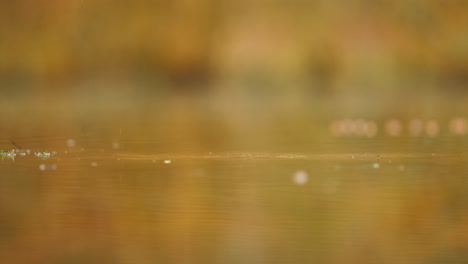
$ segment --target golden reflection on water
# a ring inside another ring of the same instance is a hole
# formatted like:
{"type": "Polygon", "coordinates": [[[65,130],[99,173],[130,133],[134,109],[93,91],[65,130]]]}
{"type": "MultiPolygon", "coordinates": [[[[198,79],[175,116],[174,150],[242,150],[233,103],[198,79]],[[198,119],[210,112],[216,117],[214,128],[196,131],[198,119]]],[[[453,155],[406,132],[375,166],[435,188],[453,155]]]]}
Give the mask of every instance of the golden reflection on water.
{"type": "MultiPolygon", "coordinates": [[[[63,103],[70,111],[51,111],[33,106],[24,111],[36,110],[37,116],[20,119],[16,106],[7,105],[11,115],[0,115],[0,122],[10,124],[2,133],[1,149],[12,149],[11,140],[31,152],[57,151],[52,157],[26,155],[0,161],[0,257],[4,263],[335,263],[462,263],[468,261],[468,196],[466,138],[451,132],[441,125],[437,137],[415,136],[406,131],[397,136],[379,134],[374,137],[335,137],[329,130],[332,121],[349,118],[328,108],[307,110],[304,105],[242,105],[253,111],[233,112],[231,107],[195,102],[169,102],[162,107],[149,104],[128,110],[122,111],[119,106],[89,106],[89,114],[76,110],[70,102],[63,103]]],[[[417,117],[396,116],[397,120],[420,118],[447,123],[457,133],[464,131],[464,121],[451,121],[451,113],[426,116],[421,112],[417,117]]],[[[382,127],[394,114],[384,115],[375,108],[372,115],[355,119],[371,120],[382,127]]]]}

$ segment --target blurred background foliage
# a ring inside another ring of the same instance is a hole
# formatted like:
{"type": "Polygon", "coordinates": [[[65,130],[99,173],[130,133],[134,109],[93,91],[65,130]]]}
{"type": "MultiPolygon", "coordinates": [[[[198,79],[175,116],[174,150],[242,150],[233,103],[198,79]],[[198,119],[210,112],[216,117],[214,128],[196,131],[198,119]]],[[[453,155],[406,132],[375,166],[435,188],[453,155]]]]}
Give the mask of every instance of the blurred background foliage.
{"type": "Polygon", "coordinates": [[[428,89],[443,90],[464,90],[468,81],[468,2],[463,0],[327,1],[293,1],[159,0],[155,1],[141,0],[130,1],[116,0],[19,0],[0,2],[0,91],[5,94],[20,94],[34,92],[49,94],[98,89],[109,91],[137,92],[202,91],[291,91],[311,91],[315,93],[330,94],[346,91],[428,89]],[[96,81],[105,84],[98,87],[89,84],[96,81]]]}

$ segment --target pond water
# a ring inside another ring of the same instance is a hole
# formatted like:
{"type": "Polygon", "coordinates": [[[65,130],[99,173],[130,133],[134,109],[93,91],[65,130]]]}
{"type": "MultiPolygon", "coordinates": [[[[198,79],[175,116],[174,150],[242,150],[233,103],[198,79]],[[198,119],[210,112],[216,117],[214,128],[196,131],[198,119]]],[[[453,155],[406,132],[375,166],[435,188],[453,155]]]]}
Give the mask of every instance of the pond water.
{"type": "Polygon", "coordinates": [[[414,103],[410,99],[399,103],[385,99],[362,102],[358,100],[325,101],[294,98],[243,100],[180,98],[125,100],[121,98],[102,98],[93,101],[77,98],[61,98],[53,100],[10,101],[2,103],[0,149],[5,150],[0,161],[0,257],[3,263],[404,263],[466,263],[468,259],[468,152],[468,135],[464,134],[465,102],[430,98],[414,103]],[[359,134],[352,122],[375,122],[377,129],[373,135],[359,134]],[[342,127],[343,134],[336,134],[333,125],[345,119],[349,127],[342,127]],[[422,121],[420,132],[415,131],[415,119],[422,121]]]}

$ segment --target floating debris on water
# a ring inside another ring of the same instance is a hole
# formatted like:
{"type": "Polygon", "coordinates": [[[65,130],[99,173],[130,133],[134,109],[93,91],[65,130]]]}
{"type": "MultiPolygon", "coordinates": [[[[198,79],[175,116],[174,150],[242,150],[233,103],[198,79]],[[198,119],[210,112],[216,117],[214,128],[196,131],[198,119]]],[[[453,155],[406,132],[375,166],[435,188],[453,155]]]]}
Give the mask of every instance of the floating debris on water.
{"type": "Polygon", "coordinates": [[[171,164],[171,160],[164,160],[164,164],[171,164]]]}
{"type": "Polygon", "coordinates": [[[398,170],[402,171],[405,170],[405,166],[403,165],[399,165],[398,168],[398,170]]]}
{"type": "Polygon", "coordinates": [[[38,157],[48,158],[56,155],[58,153],[55,151],[52,152],[46,151],[42,152],[34,152],[34,155],[38,157]]]}
{"type": "Polygon", "coordinates": [[[1,150],[1,154],[4,155],[16,155],[15,151],[16,152],[13,148],[12,150],[1,150]]]}
{"type": "Polygon", "coordinates": [[[301,185],[305,184],[308,180],[308,174],[307,172],[303,170],[298,170],[300,171],[296,171],[293,176],[293,180],[295,184],[301,185]]]}
{"type": "Polygon", "coordinates": [[[376,169],[380,167],[380,164],[378,163],[373,163],[372,167],[376,169]]]}
{"type": "Polygon", "coordinates": [[[0,154],[1,156],[2,161],[5,158],[12,159],[14,162],[14,159],[16,155],[15,150],[13,149],[9,151],[7,150],[1,150],[0,154]]]}
{"type": "Polygon", "coordinates": [[[98,163],[96,162],[92,162],[89,164],[93,167],[97,167],[98,165],[98,163]]]}
{"type": "MultiPolygon", "coordinates": [[[[23,157],[27,156],[31,154],[31,150],[15,149],[11,149],[13,150],[0,150],[0,159],[9,158],[13,160],[14,160],[14,157],[19,156],[23,157]]],[[[54,156],[58,154],[56,151],[48,152],[50,151],[46,151],[40,152],[42,151],[36,151],[38,152],[33,152],[33,155],[37,157],[45,158],[49,158],[54,156]]]]}

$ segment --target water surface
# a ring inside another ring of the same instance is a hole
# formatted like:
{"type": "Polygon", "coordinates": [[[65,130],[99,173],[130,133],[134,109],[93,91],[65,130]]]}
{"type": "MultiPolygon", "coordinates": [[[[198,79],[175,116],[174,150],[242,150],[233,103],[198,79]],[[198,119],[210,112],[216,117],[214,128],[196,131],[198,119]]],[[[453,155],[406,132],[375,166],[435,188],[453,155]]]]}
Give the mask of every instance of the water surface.
{"type": "Polygon", "coordinates": [[[1,150],[17,149],[13,142],[24,150],[29,149],[32,154],[3,158],[0,162],[0,257],[4,263],[349,263],[465,263],[468,259],[468,193],[467,136],[452,134],[447,125],[452,116],[463,116],[463,106],[455,105],[437,114],[424,108],[403,104],[406,114],[374,106],[365,107],[315,102],[315,107],[300,101],[245,102],[233,108],[231,101],[179,100],[133,105],[124,101],[112,104],[103,99],[99,104],[84,104],[66,100],[57,102],[50,108],[39,102],[23,105],[7,104],[2,115],[1,150]],[[332,135],[328,125],[344,118],[374,120],[380,129],[374,137],[332,135]],[[406,124],[413,118],[438,121],[441,129],[436,136],[410,136],[406,124]],[[392,118],[400,120],[404,127],[400,136],[390,136],[385,133],[385,122],[392,118]],[[33,153],[55,153],[49,157],[38,156],[33,153]]]}

